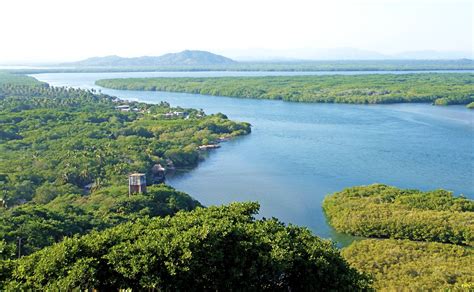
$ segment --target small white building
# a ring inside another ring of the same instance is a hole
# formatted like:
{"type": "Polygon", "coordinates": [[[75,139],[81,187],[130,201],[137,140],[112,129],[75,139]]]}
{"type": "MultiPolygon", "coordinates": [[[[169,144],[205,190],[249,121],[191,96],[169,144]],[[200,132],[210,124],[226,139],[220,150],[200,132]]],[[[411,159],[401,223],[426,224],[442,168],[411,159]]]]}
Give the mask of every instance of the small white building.
{"type": "Polygon", "coordinates": [[[133,173],[129,175],[129,196],[135,193],[146,193],[146,177],[144,173],[133,173]]]}
{"type": "Polygon", "coordinates": [[[130,106],[128,105],[120,105],[115,108],[121,111],[126,112],[130,111],[130,106]]]}

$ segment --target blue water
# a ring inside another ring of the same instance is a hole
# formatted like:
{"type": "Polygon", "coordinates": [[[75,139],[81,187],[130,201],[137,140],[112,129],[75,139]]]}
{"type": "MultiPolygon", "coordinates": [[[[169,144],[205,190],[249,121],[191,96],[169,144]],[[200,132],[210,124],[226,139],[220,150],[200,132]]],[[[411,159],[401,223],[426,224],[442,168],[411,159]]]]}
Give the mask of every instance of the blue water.
{"type": "MultiPolygon", "coordinates": [[[[188,193],[206,205],[222,204],[234,201],[259,201],[262,207],[261,214],[266,217],[276,217],[286,222],[306,226],[322,237],[331,238],[343,242],[346,238],[334,232],[327,224],[321,208],[321,202],[327,194],[352,186],[378,182],[405,188],[415,188],[425,190],[442,188],[474,198],[474,112],[462,106],[437,107],[426,104],[360,105],[294,103],[279,101],[243,99],[176,93],[113,90],[101,88],[102,92],[123,98],[155,103],[165,100],[174,105],[203,109],[209,113],[223,112],[231,119],[250,122],[253,126],[251,134],[223,144],[220,149],[212,151],[207,158],[194,170],[169,178],[168,183],[178,189],[188,193]]],[[[95,88],[94,81],[101,78],[147,76],[231,76],[230,72],[156,72],[152,73],[62,73],[33,75],[38,79],[54,85],[95,88]]],[[[234,75],[268,75],[267,72],[234,72],[234,75]]],[[[284,75],[288,72],[269,72],[275,74],[284,75]]]]}

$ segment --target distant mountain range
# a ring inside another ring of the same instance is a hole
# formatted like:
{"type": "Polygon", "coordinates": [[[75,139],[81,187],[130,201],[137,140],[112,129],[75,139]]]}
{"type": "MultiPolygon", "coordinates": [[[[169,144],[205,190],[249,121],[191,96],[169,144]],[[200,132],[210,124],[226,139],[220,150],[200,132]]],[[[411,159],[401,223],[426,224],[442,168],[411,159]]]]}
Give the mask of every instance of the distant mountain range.
{"type": "Polygon", "coordinates": [[[170,53],[159,56],[146,56],[130,58],[126,58],[118,56],[95,57],[86,59],[81,61],[59,64],[62,66],[85,67],[113,67],[117,66],[124,67],[169,66],[191,66],[214,65],[227,65],[237,63],[237,62],[229,58],[219,55],[204,51],[192,50],[187,50],[177,53],[170,53]]]}
{"type": "MultiPolygon", "coordinates": [[[[414,51],[388,55],[372,51],[350,48],[333,48],[331,49],[303,49],[281,50],[258,49],[236,50],[227,50],[223,52],[233,56],[239,61],[256,62],[284,62],[328,60],[338,61],[351,60],[422,60],[460,59],[473,57],[468,53],[451,51],[444,52],[434,51],[414,51]]],[[[76,67],[149,67],[172,66],[199,66],[222,65],[229,65],[238,64],[239,62],[224,56],[205,51],[193,50],[186,50],[178,53],[170,53],[159,56],[147,56],[128,58],[117,56],[94,57],[79,61],[59,64],[59,66],[76,67]]]]}

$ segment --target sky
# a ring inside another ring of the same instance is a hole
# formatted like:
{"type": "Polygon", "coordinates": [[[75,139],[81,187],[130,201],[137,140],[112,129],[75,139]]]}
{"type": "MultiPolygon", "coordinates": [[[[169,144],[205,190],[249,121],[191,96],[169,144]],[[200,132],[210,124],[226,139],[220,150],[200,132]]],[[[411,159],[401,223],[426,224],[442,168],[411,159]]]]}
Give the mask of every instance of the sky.
{"type": "Polygon", "coordinates": [[[0,0],[0,63],[45,62],[74,61],[94,56],[117,55],[128,57],[148,55],[157,55],[189,49],[207,50],[236,58],[250,56],[258,57],[269,53],[289,57],[319,49],[350,48],[373,51],[385,54],[394,54],[406,51],[430,50],[441,51],[460,51],[472,56],[474,44],[473,29],[474,1],[470,0],[353,0],[332,0],[328,1],[300,0],[281,1],[277,0],[183,0],[161,1],[136,0],[130,1],[110,0],[0,0]]]}

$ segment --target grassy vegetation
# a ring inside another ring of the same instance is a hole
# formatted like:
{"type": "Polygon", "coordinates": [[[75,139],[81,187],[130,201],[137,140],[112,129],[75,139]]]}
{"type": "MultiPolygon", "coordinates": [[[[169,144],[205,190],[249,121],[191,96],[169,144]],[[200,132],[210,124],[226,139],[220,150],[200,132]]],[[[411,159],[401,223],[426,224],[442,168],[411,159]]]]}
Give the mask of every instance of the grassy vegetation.
{"type": "Polygon", "coordinates": [[[449,192],[442,190],[423,192],[416,190],[404,190],[380,184],[349,188],[326,197],[323,203],[323,207],[332,226],[340,232],[366,237],[408,239],[420,241],[431,241],[474,246],[474,201],[461,197],[455,197],[449,192]]]}
{"type": "Polygon", "coordinates": [[[127,90],[139,90],[185,92],[189,93],[246,98],[267,99],[302,102],[347,103],[372,103],[429,102],[439,105],[456,104],[467,104],[474,101],[474,74],[443,74],[428,73],[424,74],[400,74],[347,75],[305,76],[244,77],[188,78],[138,78],[97,80],[96,84],[108,88],[127,90]]]}
{"type": "Polygon", "coordinates": [[[342,251],[343,256],[354,268],[374,276],[374,289],[381,291],[470,291],[474,288],[474,272],[472,268],[474,261],[474,249],[450,244],[446,244],[427,242],[416,242],[407,240],[375,239],[369,239],[356,242],[342,251]]]}

